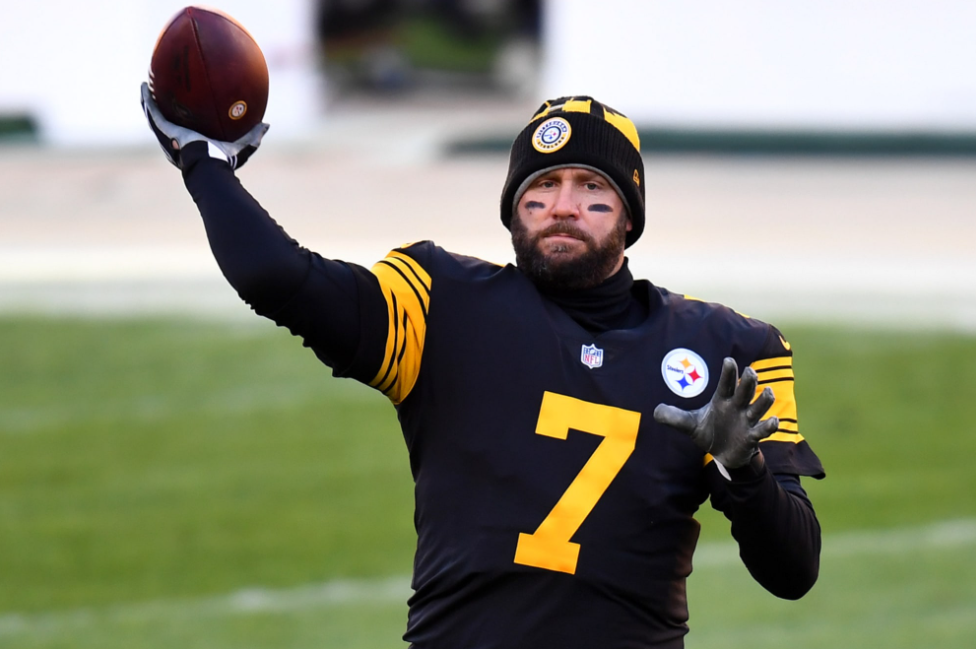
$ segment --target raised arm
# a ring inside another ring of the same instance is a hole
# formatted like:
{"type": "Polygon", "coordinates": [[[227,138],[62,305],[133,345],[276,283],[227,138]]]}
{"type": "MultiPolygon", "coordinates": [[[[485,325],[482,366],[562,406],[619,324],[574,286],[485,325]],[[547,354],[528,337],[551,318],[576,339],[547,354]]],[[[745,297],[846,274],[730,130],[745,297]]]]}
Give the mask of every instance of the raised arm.
{"type": "Polygon", "coordinates": [[[269,318],[304,339],[304,343],[338,374],[366,380],[374,375],[382,360],[382,350],[376,345],[361,346],[364,331],[378,331],[384,337],[387,327],[387,308],[376,278],[366,269],[342,262],[325,259],[301,246],[285,232],[241,185],[234,173],[257,149],[268,125],[261,124],[239,141],[232,143],[215,142],[169,122],[160,114],[144,84],[142,91],[143,105],[150,125],[170,161],[182,170],[184,181],[202,216],[211,249],[222,272],[244,301],[259,314],[269,318]]]}

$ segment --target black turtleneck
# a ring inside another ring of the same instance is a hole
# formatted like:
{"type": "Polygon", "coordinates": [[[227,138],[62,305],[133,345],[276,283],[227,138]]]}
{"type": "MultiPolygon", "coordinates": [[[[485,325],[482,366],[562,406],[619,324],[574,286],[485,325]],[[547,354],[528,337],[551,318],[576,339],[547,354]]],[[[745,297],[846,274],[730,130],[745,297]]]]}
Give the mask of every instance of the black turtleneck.
{"type": "Polygon", "coordinates": [[[575,321],[590,333],[597,334],[616,329],[629,329],[637,326],[647,318],[650,307],[634,291],[634,279],[628,267],[628,260],[625,258],[621,269],[598,285],[587,289],[575,289],[562,291],[539,289],[545,296],[564,310],[575,321]]]}

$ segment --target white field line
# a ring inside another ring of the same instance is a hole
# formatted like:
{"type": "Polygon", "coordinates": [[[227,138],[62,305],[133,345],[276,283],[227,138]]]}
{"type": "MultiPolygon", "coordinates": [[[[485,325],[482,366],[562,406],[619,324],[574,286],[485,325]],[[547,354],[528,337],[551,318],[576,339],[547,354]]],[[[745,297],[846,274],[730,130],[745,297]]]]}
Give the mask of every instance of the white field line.
{"type": "MultiPolygon", "coordinates": [[[[0,436],[37,433],[43,431],[58,432],[62,427],[96,423],[139,422],[160,422],[189,414],[224,415],[239,415],[264,410],[284,409],[323,400],[323,384],[319,381],[296,382],[285,385],[279,385],[272,388],[262,385],[250,385],[227,389],[216,389],[206,394],[193,396],[146,394],[125,398],[90,401],[67,401],[36,407],[8,408],[0,407],[0,436]]],[[[344,401],[375,402],[382,397],[371,389],[358,384],[333,382],[331,388],[338,391],[344,401]]]]}
{"type": "Polygon", "coordinates": [[[378,579],[340,580],[288,589],[275,590],[259,588],[241,590],[230,594],[210,597],[154,601],[134,604],[122,604],[97,608],[85,608],[37,614],[9,614],[0,616],[0,637],[27,634],[61,633],[95,625],[135,625],[164,621],[170,622],[184,620],[264,613],[289,612],[351,604],[404,603],[410,593],[410,578],[405,576],[378,579]]]}
{"type": "MultiPolygon", "coordinates": [[[[936,523],[923,526],[854,532],[824,536],[822,554],[823,559],[851,557],[867,554],[878,555],[900,555],[924,549],[948,549],[976,545],[976,519],[961,519],[936,523]]],[[[737,545],[730,541],[699,544],[694,556],[695,569],[731,564],[739,561],[737,545]]]]}
{"type": "MultiPolygon", "coordinates": [[[[283,613],[353,604],[365,605],[404,603],[410,594],[410,580],[407,575],[385,578],[353,580],[340,580],[288,589],[247,589],[220,596],[168,600],[28,614],[12,613],[0,616],[0,637],[64,632],[96,625],[134,625],[218,617],[243,616],[266,613],[283,613]]],[[[865,554],[894,556],[934,549],[949,550],[976,545],[976,519],[961,519],[914,527],[846,533],[824,538],[823,553],[824,559],[854,557],[865,554]]],[[[734,542],[701,543],[695,554],[695,568],[721,567],[739,562],[734,542]]]]}

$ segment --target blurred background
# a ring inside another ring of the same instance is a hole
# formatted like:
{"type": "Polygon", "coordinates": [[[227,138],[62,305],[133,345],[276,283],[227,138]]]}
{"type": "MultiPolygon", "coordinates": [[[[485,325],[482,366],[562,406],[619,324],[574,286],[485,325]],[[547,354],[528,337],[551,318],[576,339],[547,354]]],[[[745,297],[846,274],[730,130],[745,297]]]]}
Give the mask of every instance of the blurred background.
{"type": "MultiPolygon", "coordinates": [[[[976,445],[976,141],[976,5],[965,1],[826,0],[813,6],[772,1],[394,0],[232,0],[211,3],[244,23],[262,47],[270,68],[269,136],[238,178],[292,236],[323,255],[369,265],[403,242],[429,238],[449,249],[506,264],[514,259],[497,210],[510,142],[546,97],[589,94],[633,118],[639,128],[647,173],[648,225],[642,240],[627,252],[636,276],[774,322],[794,344],[802,431],[825,462],[828,480],[807,484],[825,531],[821,583],[800,603],[779,602],[760,590],[738,563],[725,521],[702,509],[703,537],[691,583],[691,648],[700,647],[973,646],[976,635],[976,479],[968,463],[976,445]]],[[[0,34],[0,231],[0,647],[401,647],[413,543],[411,485],[406,455],[390,405],[366,388],[333,379],[297,341],[252,314],[227,285],[212,259],[195,207],[145,125],[137,98],[158,33],[183,3],[164,0],[51,0],[5,6],[0,34]]]]}

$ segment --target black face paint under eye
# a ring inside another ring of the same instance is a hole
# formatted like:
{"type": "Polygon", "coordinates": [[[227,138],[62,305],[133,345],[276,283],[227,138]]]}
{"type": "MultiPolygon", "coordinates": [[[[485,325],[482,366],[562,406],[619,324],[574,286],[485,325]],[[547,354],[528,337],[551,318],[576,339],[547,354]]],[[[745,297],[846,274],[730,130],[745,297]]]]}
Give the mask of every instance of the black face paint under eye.
{"type": "Polygon", "coordinates": [[[608,213],[614,212],[611,206],[604,204],[593,204],[587,207],[590,212],[608,213]]]}
{"type": "Polygon", "coordinates": [[[545,208],[545,204],[537,201],[527,201],[525,204],[526,209],[540,209],[545,208]]]}

